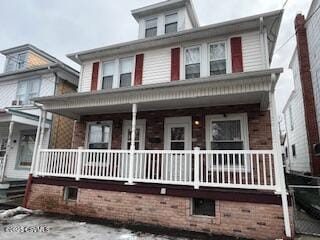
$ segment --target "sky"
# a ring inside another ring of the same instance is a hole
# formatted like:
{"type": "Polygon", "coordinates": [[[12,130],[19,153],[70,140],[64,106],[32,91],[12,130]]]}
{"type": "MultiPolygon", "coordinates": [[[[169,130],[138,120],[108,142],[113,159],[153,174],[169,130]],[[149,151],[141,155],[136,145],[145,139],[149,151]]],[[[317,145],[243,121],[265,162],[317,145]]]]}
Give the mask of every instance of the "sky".
{"type": "MultiPolygon", "coordinates": [[[[130,10],[162,1],[160,0],[55,0],[1,0],[0,5],[1,12],[0,17],[1,26],[0,31],[0,49],[4,49],[27,43],[32,44],[79,70],[79,66],[65,56],[66,54],[136,39],[138,35],[138,25],[131,15],[130,10]]],[[[285,10],[272,63],[272,67],[283,67],[284,71],[279,80],[276,89],[276,102],[279,116],[294,86],[291,72],[288,68],[289,63],[296,44],[295,37],[277,51],[294,33],[294,19],[297,13],[302,13],[306,15],[312,0],[288,0],[285,10]]],[[[222,1],[214,0],[192,0],[201,26],[276,10],[281,8],[286,0],[226,0],[222,1]]],[[[0,55],[0,71],[4,66],[5,58],[0,55]]]]}

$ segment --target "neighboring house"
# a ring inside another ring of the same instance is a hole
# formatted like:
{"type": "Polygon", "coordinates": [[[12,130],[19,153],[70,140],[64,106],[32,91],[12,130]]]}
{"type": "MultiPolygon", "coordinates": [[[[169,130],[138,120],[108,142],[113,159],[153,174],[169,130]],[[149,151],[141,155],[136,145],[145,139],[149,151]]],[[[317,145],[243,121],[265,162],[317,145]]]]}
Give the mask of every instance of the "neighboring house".
{"type": "Polygon", "coordinates": [[[320,24],[320,14],[315,13],[320,5],[320,0],[314,0],[311,5],[308,15],[307,20],[300,14],[296,16],[295,23],[296,30],[297,46],[295,50],[290,63],[290,67],[293,71],[294,85],[294,90],[288,100],[283,110],[287,135],[287,144],[288,154],[287,161],[287,172],[294,173],[311,174],[314,176],[320,176],[320,149],[319,140],[320,108],[320,45],[319,47],[320,38],[318,28],[320,24]]]}
{"type": "MultiPolygon", "coordinates": [[[[41,111],[38,106],[33,105],[32,99],[36,97],[58,95],[64,92],[75,92],[78,81],[78,72],[58,60],[45,52],[31,45],[24,45],[0,51],[0,53],[6,56],[6,60],[4,68],[4,72],[0,74],[0,163],[0,197],[2,201],[12,198],[23,190],[30,171],[32,160],[37,128],[41,111]]],[[[70,148],[71,141],[71,137],[67,136],[64,142],[56,137],[58,131],[60,136],[67,132],[72,135],[73,125],[72,120],[63,118],[59,116],[53,117],[49,113],[46,118],[44,135],[43,140],[43,146],[47,148],[50,141],[53,147],[57,145],[62,148],[70,148]],[[52,120],[55,127],[50,137],[50,129],[52,120]]]]}
{"type": "MultiPolygon", "coordinates": [[[[47,211],[94,217],[194,231],[260,239],[270,239],[281,238],[285,229],[287,237],[291,235],[287,197],[282,166],[280,140],[274,98],[274,89],[282,69],[269,69],[282,15],[282,10],[200,27],[191,0],[171,0],[134,10],[132,14],[139,24],[140,39],[67,55],[81,66],[78,93],[38,98],[34,102],[43,105],[43,110],[77,120],[73,134],[72,149],[44,149],[41,145],[41,138],[37,138],[37,158],[32,167],[33,175],[26,196],[26,207],[47,211]]],[[[38,130],[40,137],[44,131],[41,126],[38,130]]]]}

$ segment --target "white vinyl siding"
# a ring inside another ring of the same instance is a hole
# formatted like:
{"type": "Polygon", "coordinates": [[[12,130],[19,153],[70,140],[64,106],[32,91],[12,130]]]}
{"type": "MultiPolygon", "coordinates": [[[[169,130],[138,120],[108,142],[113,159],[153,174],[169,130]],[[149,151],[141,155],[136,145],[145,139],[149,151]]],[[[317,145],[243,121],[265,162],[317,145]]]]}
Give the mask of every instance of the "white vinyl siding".
{"type": "Polygon", "coordinates": [[[165,82],[170,82],[171,74],[171,48],[166,48],[164,49],[160,49],[156,50],[148,51],[144,53],[143,79],[143,84],[149,84],[165,82]]]}
{"type": "Polygon", "coordinates": [[[252,32],[250,33],[246,33],[241,35],[242,39],[242,45],[243,63],[244,71],[254,71],[263,69],[263,59],[261,45],[260,36],[259,32],[252,32]]]}
{"type": "Polygon", "coordinates": [[[288,157],[286,164],[289,170],[299,172],[309,172],[310,170],[309,158],[308,145],[305,120],[304,115],[300,113],[304,112],[304,109],[300,78],[300,74],[298,64],[298,58],[295,52],[291,66],[293,73],[294,83],[295,87],[295,91],[289,100],[284,110],[284,118],[287,135],[287,139],[288,157]],[[292,149],[292,145],[295,145],[296,152],[296,156],[293,157],[292,149]],[[291,128],[291,119],[291,117],[294,124],[294,129],[291,128]],[[292,114],[290,118],[290,107],[292,114]]]}
{"type": "Polygon", "coordinates": [[[78,92],[89,92],[91,89],[92,70],[92,66],[95,61],[90,61],[83,63],[81,71],[80,79],[81,78],[79,82],[78,92]]]}

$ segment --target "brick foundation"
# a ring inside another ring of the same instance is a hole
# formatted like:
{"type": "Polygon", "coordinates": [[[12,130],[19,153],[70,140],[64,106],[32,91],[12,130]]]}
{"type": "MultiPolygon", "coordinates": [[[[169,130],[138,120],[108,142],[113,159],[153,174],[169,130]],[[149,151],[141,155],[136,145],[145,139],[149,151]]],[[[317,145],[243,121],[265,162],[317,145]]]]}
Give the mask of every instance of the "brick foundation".
{"type": "Polygon", "coordinates": [[[47,212],[79,215],[89,217],[94,217],[131,223],[149,224],[171,228],[176,228],[186,230],[248,238],[259,239],[274,239],[283,237],[284,228],[283,223],[282,208],[278,205],[223,201],[217,200],[215,218],[191,216],[191,202],[190,198],[182,197],[164,196],[123,192],[88,189],[80,188],[77,202],[66,202],[63,198],[63,186],[48,185],[42,184],[33,184],[32,187],[28,207],[34,209],[41,209],[47,212]]]}

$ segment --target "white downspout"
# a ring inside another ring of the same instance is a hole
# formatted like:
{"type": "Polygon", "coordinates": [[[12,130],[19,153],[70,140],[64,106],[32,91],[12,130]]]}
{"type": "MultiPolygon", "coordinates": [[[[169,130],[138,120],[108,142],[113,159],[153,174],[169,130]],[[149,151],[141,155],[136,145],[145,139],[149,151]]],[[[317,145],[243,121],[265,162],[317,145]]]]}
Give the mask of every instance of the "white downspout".
{"type": "MultiPolygon", "coordinates": [[[[279,129],[277,122],[277,113],[274,94],[274,89],[272,89],[269,95],[270,103],[270,112],[271,122],[272,138],[273,148],[275,156],[274,157],[275,162],[274,163],[275,168],[276,184],[276,194],[280,194],[281,196],[283,212],[285,231],[287,237],[291,237],[291,230],[289,212],[288,204],[287,193],[285,182],[285,178],[282,160],[281,153],[280,149],[281,149],[279,129]]],[[[276,76],[272,73],[272,81],[275,81],[276,76]]]]}
{"type": "Polygon", "coordinates": [[[0,182],[2,182],[4,181],[6,165],[7,165],[7,161],[10,147],[11,147],[12,134],[13,132],[14,123],[12,120],[9,125],[9,129],[8,138],[6,146],[6,150],[3,160],[0,176],[0,182]]]}

